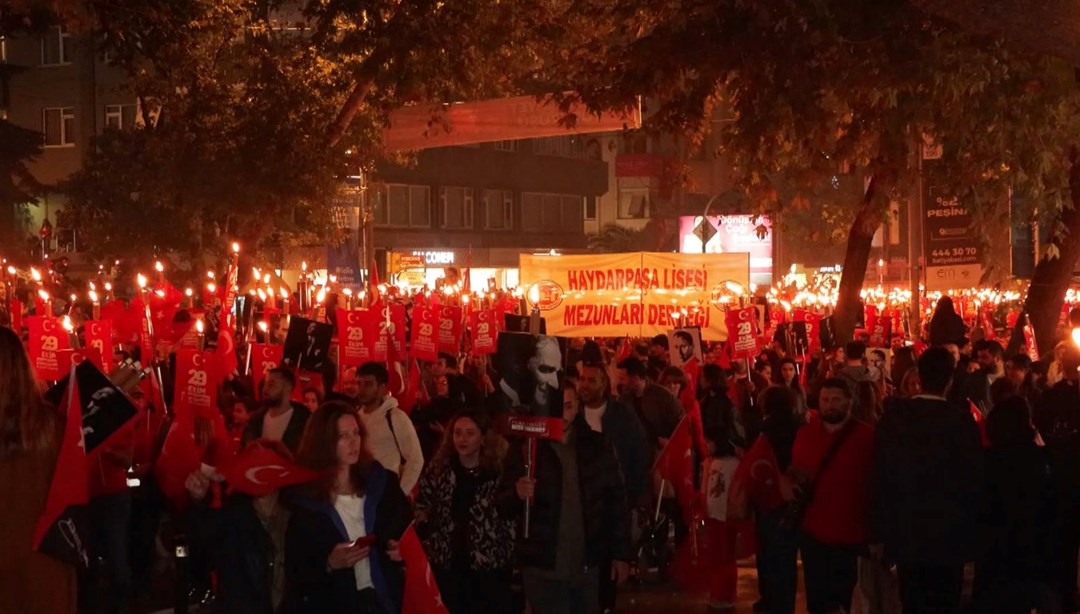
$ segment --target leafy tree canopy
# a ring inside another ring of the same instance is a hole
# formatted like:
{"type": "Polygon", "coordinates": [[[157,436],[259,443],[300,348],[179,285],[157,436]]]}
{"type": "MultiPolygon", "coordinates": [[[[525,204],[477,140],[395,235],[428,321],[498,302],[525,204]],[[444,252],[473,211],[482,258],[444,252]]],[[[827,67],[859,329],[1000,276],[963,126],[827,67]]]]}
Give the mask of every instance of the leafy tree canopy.
{"type": "MultiPolygon", "coordinates": [[[[947,186],[983,223],[1007,215],[1009,190],[1049,217],[1070,205],[1068,183],[1069,154],[1080,118],[1080,100],[1071,69],[1057,60],[1012,49],[998,39],[973,36],[954,25],[900,1],[688,0],[597,2],[582,17],[594,25],[589,37],[558,51],[570,60],[542,75],[551,83],[566,81],[592,109],[621,108],[641,95],[649,102],[652,126],[699,134],[711,129],[719,132],[723,152],[732,163],[734,184],[750,211],[775,214],[837,205],[848,209],[851,221],[837,326],[841,337],[851,334],[871,238],[890,200],[915,196],[917,146],[926,136],[945,146],[941,165],[948,170],[947,186]],[[844,176],[866,177],[870,187],[864,198],[845,196],[837,185],[844,176]]],[[[554,40],[574,40],[574,36],[556,36],[554,40]]]]}

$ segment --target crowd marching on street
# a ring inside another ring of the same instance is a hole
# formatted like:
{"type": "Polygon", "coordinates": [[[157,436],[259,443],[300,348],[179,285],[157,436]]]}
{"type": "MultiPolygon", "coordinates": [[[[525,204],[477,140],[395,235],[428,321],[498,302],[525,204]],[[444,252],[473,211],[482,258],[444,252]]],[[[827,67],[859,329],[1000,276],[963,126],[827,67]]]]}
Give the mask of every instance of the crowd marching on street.
{"type": "MultiPolygon", "coordinates": [[[[233,614],[485,613],[582,614],[619,611],[624,582],[658,578],[700,595],[700,611],[734,612],[738,600],[755,600],[754,612],[794,614],[800,569],[809,613],[1076,613],[1080,518],[1080,349],[1066,338],[1040,362],[1026,353],[1010,355],[941,300],[924,337],[879,344],[861,330],[845,345],[801,351],[780,334],[766,340],[749,359],[733,358],[729,347],[677,332],[649,339],[545,337],[522,314],[525,332],[500,332],[499,350],[478,351],[473,326],[459,327],[455,350],[441,347],[433,360],[402,356],[348,361],[334,329],[334,350],[319,349],[315,325],[341,328],[347,310],[313,311],[298,360],[288,356],[299,316],[286,298],[280,332],[272,325],[205,349],[201,319],[194,345],[118,334],[98,356],[43,378],[40,346],[10,317],[0,336],[0,613],[145,612],[163,607],[233,614]],[[737,596],[738,562],[754,558],[758,594],[737,596]],[[502,337],[526,340],[507,362],[502,337]],[[287,350],[269,362],[251,354],[276,345],[287,350]],[[225,357],[216,376],[200,369],[212,356],[225,357]],[[98,369],[112,379],[89,388],[98,369]]],[[[93,348],[88,324],[111,317],[74,308],[70,352],[93,348]]],[[[172,322],[191,324],[190,302],[170,311],[172,322]]],[[[24,322],[28,331],[49,330],[51,304],[42,319],[24,322]]],[[[145,323],[161,327],[147,302],[145,323]]],[[[222,306],[219,327],[233,317],[222,306]]]]}

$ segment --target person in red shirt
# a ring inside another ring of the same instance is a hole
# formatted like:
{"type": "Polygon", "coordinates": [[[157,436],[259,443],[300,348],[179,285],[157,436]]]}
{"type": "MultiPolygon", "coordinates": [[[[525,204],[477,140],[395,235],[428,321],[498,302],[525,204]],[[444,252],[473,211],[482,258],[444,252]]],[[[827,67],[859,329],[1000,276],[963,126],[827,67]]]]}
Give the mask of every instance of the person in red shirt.
{"type": "Polygon", "coordinates": [[[795,514],[794,519],[801,531],[801,546],[809,614],[827,614],[839,611],[850,611],[852,595],[857,579],[857,556],[869,541],[869,480],[873,442],[873,428],[851,416],[854,395],[845,380],[830,377],[823,382],[819,396],[820,419],[800,429],[795,441],[789,475],[798,486],[802,515],[795,514]]]}

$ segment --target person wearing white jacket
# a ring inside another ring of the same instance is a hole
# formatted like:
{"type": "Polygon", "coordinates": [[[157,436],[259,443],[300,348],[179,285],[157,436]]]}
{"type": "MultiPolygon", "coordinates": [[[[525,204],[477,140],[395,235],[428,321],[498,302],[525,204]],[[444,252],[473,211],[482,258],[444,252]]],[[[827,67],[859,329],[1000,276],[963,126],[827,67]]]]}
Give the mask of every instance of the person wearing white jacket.
{"type": "Polygon", "coordinates": [[[399,408],[397,400],[387,394],[388,372],[382,363],[369,362],[360,366],[356,373],[359,387],[358,401],[362,410],[360,416],[367,432],[366,445],[375,460],[398,475],[401,487],[406,495],[410,494],[419,479],[424,463],[421,445],[409,416],[399,408]]]}

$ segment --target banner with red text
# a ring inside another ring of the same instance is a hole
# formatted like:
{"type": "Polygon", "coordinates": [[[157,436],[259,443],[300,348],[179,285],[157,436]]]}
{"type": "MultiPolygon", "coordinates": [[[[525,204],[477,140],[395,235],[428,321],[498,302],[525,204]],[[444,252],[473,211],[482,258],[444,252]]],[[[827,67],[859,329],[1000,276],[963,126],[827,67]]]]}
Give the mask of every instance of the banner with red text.
{"type": "Polygon", "coordinates": [[[529,305],[538,307],[547,323],[547,334],[556,336],[647,337],[664,334],[671,328],[700,327],[705,340],[724,341],[728,335],[724,314],[727,304],[737,304],[737,296],[748,293],[749,277],[749,255],[745,253],[717,254],[691,254],[636,252],[630,253],[575,256],[520,255],[520,277],[529,305]]]}
{"type": "Polygon", "coordinates": [[[191,413],[196,416],[211,417],[217,412],[217,392],[220,376],[217,357],[214,352],[201,352],[189,349],[181,349],[176,354],[176,371],[174,409],[177,414],[191,413]]]}
{"type": "Polygon", "coordinates": [[[497,310],[489,309],[470,312],[470,322],[469,326],[472,340],[472,352],[479,355],[485,355],[494,354],[497,349],[497,322],[500,318],[497,310]]]}
{"type": "Polygon", "coordinates": [[[438,347],[437,331],[438,319],[438,308],[425,306],[414,306],[412,315],[411,342],[411,349],[410,356],[419,360],[437,361],[438,347]]]}
{"type": "Polygon", "coordinates": [[[58,352],[69,349],[70,345],[69,333],[62,327],[59,319],[39,316],[31,316],[26,318],[29,336],[28,350],[30,360],[38,379],[45,380],[57,380],[67,375],[70,369],[70,359],[66,362],[61,360],[58,352]]]}

